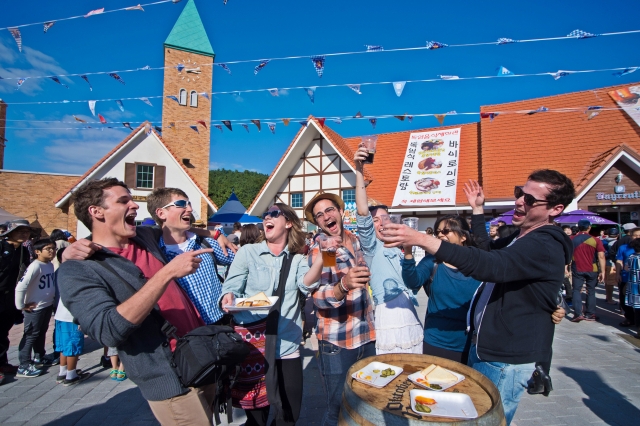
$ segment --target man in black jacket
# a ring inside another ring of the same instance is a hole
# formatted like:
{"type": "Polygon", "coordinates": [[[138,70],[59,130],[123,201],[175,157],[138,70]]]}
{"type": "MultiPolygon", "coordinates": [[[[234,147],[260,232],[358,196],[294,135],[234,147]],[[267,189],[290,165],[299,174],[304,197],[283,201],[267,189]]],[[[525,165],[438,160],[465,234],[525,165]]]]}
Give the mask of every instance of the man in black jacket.
{"type": "Polygon", "coordinates": [[[428,253],[434,254],[437,260],[455,266],[463,273],[484,282],[474,297],[469,314],[473,343],[469,356],[469,365],[491,379],[500,391],[507,424],[513,419],[519,401],[535,368],[535,362],[550,360],[554,329],[554,324],[550,316],[556,309],[566,264],[570,262],[572,254],[572,244],[566,233],[551,223],[575,197],[574,184],[561,173],[551,170],[540,170],[532,173],[524,186],[515,188],[515,209],[512,223],[520,229],[509,237],[492,241],[488,252],[478,248],[458,246],[429,237],[406,226],[393,224],[385,226],[383,233],[388,246],[410,245],[423,247],[428,253]]]}

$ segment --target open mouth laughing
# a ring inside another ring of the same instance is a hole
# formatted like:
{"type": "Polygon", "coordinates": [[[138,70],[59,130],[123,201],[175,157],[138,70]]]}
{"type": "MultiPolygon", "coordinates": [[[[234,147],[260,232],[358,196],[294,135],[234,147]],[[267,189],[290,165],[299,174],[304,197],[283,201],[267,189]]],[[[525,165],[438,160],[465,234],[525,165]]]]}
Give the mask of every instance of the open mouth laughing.
{"type": "Polygon", "coordinates": [[[125,218],[125,222],[128,227],[135,228],[136,224],[135,225],[135,220],[137,216],[137,214],[134,210],[134,212],[128,214],[125,218]]]}

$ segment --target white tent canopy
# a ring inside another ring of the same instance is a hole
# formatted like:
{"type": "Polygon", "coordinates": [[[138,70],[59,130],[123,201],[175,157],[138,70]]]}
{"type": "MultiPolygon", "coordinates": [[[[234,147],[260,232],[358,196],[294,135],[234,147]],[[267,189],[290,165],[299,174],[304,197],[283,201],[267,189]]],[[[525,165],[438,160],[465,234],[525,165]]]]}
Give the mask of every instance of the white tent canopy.
{"type": "Polygon", "coordinates": [[[20,219],[24,219],[24,218],[11,214],[5,210],[1,208],[0,209],[0,224],[11,221],[20,219]]]}

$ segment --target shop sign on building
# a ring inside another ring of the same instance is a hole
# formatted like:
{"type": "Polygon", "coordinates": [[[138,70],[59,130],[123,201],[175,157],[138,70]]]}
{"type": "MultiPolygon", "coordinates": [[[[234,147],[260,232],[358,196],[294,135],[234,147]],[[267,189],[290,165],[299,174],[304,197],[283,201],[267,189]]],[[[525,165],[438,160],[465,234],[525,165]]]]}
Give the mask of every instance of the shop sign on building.
{"type": "Polygon", "coordinates": [[[455,205],[459,157],[461,128],[454,128],[429,132],[411,133],[408,144],[393,202],[393,206],[422,206],[455,205]]]}

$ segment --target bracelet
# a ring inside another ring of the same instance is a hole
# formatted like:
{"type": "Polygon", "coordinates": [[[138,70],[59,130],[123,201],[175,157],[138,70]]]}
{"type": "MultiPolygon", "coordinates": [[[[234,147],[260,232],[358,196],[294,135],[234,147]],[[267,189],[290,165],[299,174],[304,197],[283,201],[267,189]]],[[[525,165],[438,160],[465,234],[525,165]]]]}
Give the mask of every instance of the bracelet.
{"type": "Polygon", "coordinates": [[[338,283],[341,290],[344,294],[347,294],[349,291],[349,289],[347,289],[343,282],[344,276],[338,283]]]}

